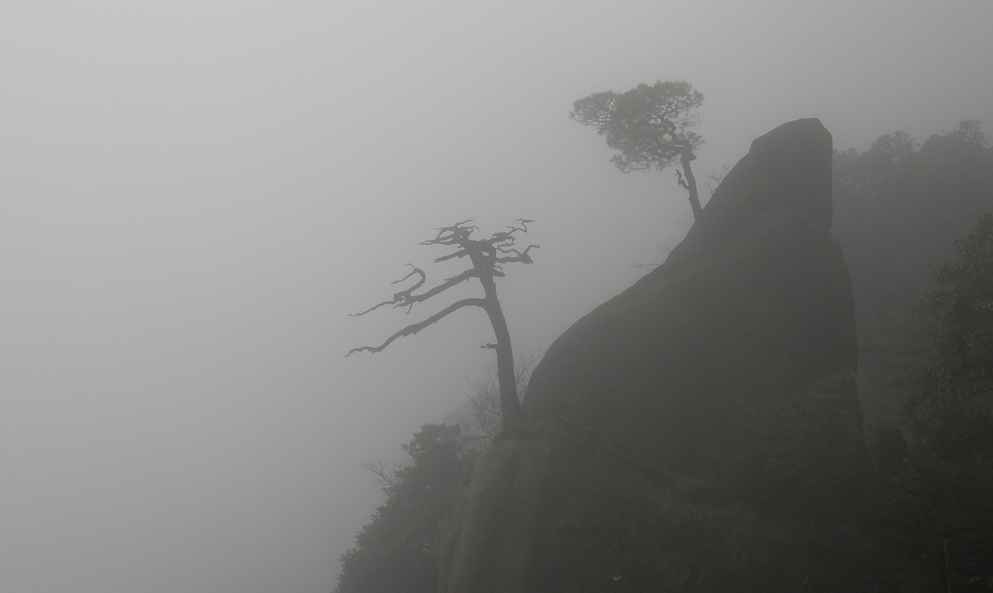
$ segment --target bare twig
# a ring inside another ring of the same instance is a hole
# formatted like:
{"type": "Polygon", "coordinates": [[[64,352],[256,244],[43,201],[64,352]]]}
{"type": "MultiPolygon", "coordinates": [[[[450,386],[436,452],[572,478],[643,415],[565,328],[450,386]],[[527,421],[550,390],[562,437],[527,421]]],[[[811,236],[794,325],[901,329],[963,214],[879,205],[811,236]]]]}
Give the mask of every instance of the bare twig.
{"type": "Polygon", "coordinates": [[[396,479],[394,475],[394,470],[387,469],[385,465],[381,460],[376,462],[370,462],[362,464],[362,468],[371,473],[376,477],[380,484],[385,489],[392,488],[396,483],[396,479]]]}
{"type": "Polygon", "coordinates": [[[510,253],[515,254],[512,256],[495,258],[495,263],[525,263],[530,264],[534,262],[529,253],[532,248],[540,248],[540,245],[534,244],[530,244],[522,251],[515,248],[506,248],[498,250],[503,253],[510,253]]]}

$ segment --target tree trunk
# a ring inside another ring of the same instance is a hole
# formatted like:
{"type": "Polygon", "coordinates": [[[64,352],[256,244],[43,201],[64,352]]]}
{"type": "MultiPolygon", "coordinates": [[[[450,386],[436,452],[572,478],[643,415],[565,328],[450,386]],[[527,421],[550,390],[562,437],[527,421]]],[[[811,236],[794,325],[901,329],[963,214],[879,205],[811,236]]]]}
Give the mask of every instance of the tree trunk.
{"type": "Polygon", "coordinates": [[[690,150],[684,150],[681,156],[681,163],[683,172],[686,182],[685,186],[689,194],[689,199],[693,212],[694,220],[698,220],[702,212],[702,207],[699,198],[696,180],[691,165],[691,161],[695,158],[690,150]]]}
{"type": "Polygon", "coordinates": [[[495,348],[497,356],[497,371],[500,395],[502,423],[501,428],[502,432],[514,432],[521,428],[522,422],[522,411],[517,392],[516,379],[513,354],[509,330],[497,296],[495,282],[492,274],[477,267],[480,272],[480,281],[485,291],[486,310],[494,331],[496,342],[495,348]]]}
{"type": "Polygon", "coordinates": [[[502,311],[498,302],[494,301],[495,306],[487,309],[496,337],[496,348],[502,419],[502,432],[515,432],[521,427],[522,421],[521,405],[518,398],[514,365],[514,361],[509,332],[502,311]]]}

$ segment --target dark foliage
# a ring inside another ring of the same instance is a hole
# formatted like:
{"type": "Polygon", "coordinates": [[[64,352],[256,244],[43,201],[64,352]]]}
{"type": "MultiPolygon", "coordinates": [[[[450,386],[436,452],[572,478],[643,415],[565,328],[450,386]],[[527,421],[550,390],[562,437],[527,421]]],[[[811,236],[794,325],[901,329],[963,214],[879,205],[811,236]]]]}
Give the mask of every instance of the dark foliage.
{"type": "Polygon", "coordinates": [[[593,127],[604,137],[609,147],[618,151],[611,161],[623,172],[653,168],[664,169],[678,159],[686,150],[695,151],[702,143],[702,137],[692,130],[696,123],[695,112],[702,104],[704,96],[686,81],[659,81],[652,85],[642,84],[623,93],[608,91],[595,93],[574,102],[571,117],[579,123],[593,127]]]}
{"type": "Polygon", "coordinates": [[[876,571],[890,561],[897,581],[924,583],[942,589],[961,576],[945,565],[943,548],[961,545],[966,539],[989,532],[993,522],[992,424],[989,413],[989,327],[983,304],[989,289],[989,214],[993,199],[993,154],[977,122],[965,121],[952,131],[933,135],[921,143],[902,131],[883,135],[865,152],[850,150],[834,154],[835,232],[845,250],[853,280],[859,336],[860,391],[870,436],[874,436],[879,481],[871,493],[877,504],[863,517],[866,524],[876,526],[879,540],[876,571]],[[911,566],[918,566],[921,572],[914,576],[911,566]]]}
{"type": "Polygon", "coordinates": [[[622,93],[611,91],[597,92],[575,101],[570,116],[574,121],[593,128],[604,137],[608,146],[618,152],[610,160],[623,172],[655,168],[661,171],[678,161],[681,167],[676,169],[677,181],[688,193],[694,217],[698,217],[702,211],[696,180],[691,163],[696,157],[696,152],[704,139],[692,129],[697,125],[697,113],[703,102],[703,95],[686,81],[658,81],[652,85],[642,84],[622,93]]]}
{"type": "Polygon", "coordinates": [[[915,310],[930,287],[936,269],[954,254],[954,245],[993,204],[993,154],[977,122],[965,121],[952,131],[933,135],[921,143],[902,131],[881,136],[864,152],[849,150],[835,153],[833,187],[835,214],[834,232],[845,252],[853,282],[859,338],[861,394],[871,435],[898,427],[909,395],[916,390],[921,377],[906,370],[920,367],[928,355],[928,339],[915,310]]]}
{"type": "Polygon", "coordinates": [[[983,216],[970,234],[958,243],[956,257],[940,269],[935,280],[936,286],[928,296],[925,309],[932,333],[933,351],[923,373],[921,391],[910,401],[909,410],[915,435],[926,450],[940,460],[958,463],[993,464],[993,213],[983,216]]]}
{"type": "Polygon", "coordinates": [[[410,459],[409,464],[390,474],[382,474],[386,500],[356,537],[355,546],[341,557],[341,571],[335,593],[433,593],[436,587],[441,531],[455,509],[457,499],[469,475],[473,457],[462,448],[459,427],[440,425],[424,425],[404,448],[410,459]]]}

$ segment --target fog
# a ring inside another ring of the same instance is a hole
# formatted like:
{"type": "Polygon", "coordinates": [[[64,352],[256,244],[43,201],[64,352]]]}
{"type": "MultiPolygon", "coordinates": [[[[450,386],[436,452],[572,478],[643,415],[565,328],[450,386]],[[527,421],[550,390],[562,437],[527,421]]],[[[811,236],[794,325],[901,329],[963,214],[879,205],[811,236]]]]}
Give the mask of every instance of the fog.
{"type": "Polygon", "coordinates": [[[375,355],[342,356],[353,345],[377,342],[413,318],[388,310],[355,320],[345,315],[389,296],[408,262],[427,264],[436,252],[416,245],[438,226],[471,216],[488,232],[522,215],[536,220],[528,237],[541,244],[534,265],[515,268],[499,287],[518,355],[537,356],[577,318],[636,279],[681,239],[692,216],[670,172],[623,175],[611,166],[604,142],[566,117],[573,100],[600,89],[624,90],[644,80],[687,79],[705,94],[698,175],[707,196],[707,176],[740,159],[754,137],[787,120],[816,115],[833,132],[836,147],[862,146],[893,128],[927,136],[968,117],[993,122],[992,11],[988,2],[837,2],[799,5],[788,2],[631,2],[619,6],[589,2],[361,2],[182,0],[152,4],[110,0],[7,2],[0,9],[0,206],[0,242],[0,590],[43,592],[326,592],[332,590],[340,556],[380,499],[363,462],[398,459],[401,445],[423,423],[442,419],[464,400],[472,383],[493,371],[485,317],[467,311],[375,355]]]}

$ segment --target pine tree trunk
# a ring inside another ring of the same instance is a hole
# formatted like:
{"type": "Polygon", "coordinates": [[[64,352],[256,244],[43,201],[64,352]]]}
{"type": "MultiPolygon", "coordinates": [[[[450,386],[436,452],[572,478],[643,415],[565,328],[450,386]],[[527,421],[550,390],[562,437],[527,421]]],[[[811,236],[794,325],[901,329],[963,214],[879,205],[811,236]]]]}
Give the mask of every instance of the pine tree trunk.
{"type": "Polygon", "coordinates": [[[521,428],[522,420],[522,411],[517,391],[514,361],[509,332],[500,306],[497,302],[495,308],[488,312],[496,335],[496,347],[502,418],[502,432],[514,432],[521,428]]]}
{"type": "Polygon", "coordinates": [[[695,158],[690,150],[685,150],[681,156],[681,163],[684,177],[686,181],[685,187],[689,193],[689,199],[693,212],[694,220],[698,220],[702,212],[702,207],[699,198],[697,184],[691,165],[691,161],[695,158]]]}
{"type": "Polygon", "coordinates": [[[480,280],[485,292],[486,310],[492,325],[495,336],[495,348],[497,356],[497,371],[500,395],[501,411],[502,420],[501,429],[503,433],[514,432],[520,429],[522,424],[522,411],[517,392],[516,379],[513,354],[509,330],[497,296],[495,284],[492,274],[486,273],[481,273],[480,280]]]}

